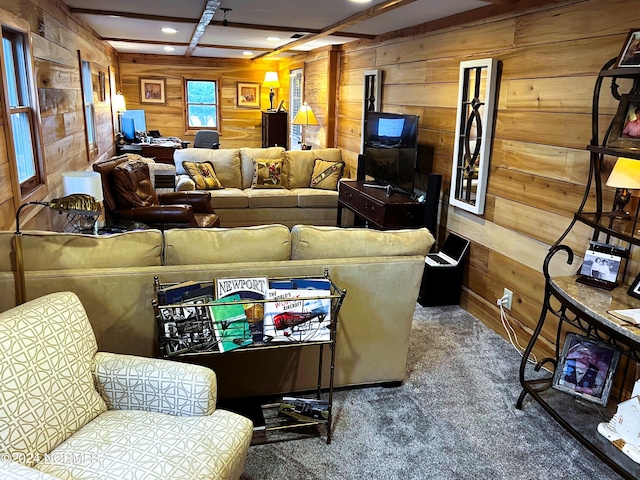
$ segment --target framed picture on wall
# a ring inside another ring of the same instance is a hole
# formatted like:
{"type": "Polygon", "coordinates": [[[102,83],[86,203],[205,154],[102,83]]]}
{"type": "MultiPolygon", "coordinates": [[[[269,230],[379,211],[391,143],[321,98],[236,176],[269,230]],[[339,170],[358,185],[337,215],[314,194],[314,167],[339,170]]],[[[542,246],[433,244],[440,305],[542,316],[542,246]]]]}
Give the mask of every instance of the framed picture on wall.
{"type": "Polygon", "coordinates": [[[260,109],[260,83],[255,83],[237,82],[237,106],[241,108],[260,109]]]}
{"type": "Polygon", "coordinates": [[[606,406],[611,389],[615,372],[619,361],[620,353],[603,342],[569,332],[566,337],[562,353],[555,371],[553,382],[553,387],[564,392],[580,397],[601,405],[606,406]]]}
{"type": "Polygon", "coordinates": [[[640,67],[640,28],[630,31],[624,45],[622,50],[619,55],[616,65],[621,68],[632,67],[640,67]]]}
{"type": "Polygon", "coordinates": [[[166,78],[144,78],[140,77],[140,104],[166,104],[166,78]]]}
{"type": "Polygon", "coordinates": [[[622,95],[619,104],[618,110],[612,122],[611,132],[607,145],[620,148],[640,148],[640,95],[622,95]]]}

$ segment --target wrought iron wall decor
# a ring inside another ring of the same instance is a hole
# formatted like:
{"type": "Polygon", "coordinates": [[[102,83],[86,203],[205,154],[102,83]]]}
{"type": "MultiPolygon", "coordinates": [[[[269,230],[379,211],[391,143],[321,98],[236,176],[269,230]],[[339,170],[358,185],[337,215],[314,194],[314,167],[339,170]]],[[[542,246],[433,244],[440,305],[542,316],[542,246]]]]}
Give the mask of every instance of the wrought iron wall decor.
{"type": "Polygon", "coordinates": [[[450,194],[450,204],[479,215],[484,213],[487,181],[490,160],[497,78],[497,61],[493,58],[461,62],[460,69],[456,130],[450,194]]]}

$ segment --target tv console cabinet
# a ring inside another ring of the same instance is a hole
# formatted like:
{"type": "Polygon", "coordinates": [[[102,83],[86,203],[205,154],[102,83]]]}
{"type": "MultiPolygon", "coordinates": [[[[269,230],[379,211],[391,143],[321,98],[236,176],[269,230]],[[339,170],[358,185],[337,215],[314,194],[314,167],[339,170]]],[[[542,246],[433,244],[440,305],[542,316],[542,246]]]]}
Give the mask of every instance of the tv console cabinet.
{"type": "Polygon", "coordinates": [[[373,182],[363,181],[344,181],[339,183],[338,209],[337,216],[337,225],[341,227],[342,219],[342,212],[344,208],[348,209],[372,228],[384,230],[420,227],[424,225],[425,204],[411,199],[407,194],[392,192],[388,195],[386,189],[369,186],[373,182]]]}

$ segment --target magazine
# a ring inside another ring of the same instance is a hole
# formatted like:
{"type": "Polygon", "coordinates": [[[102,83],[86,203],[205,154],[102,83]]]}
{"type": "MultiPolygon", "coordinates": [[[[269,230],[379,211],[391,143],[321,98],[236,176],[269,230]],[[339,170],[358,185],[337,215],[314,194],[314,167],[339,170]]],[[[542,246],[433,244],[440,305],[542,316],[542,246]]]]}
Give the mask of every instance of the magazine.
{"type": "MultiPolygon", "coordinates": [[[[161,337],[167,354],[175,353],[184,350],[212,350],[216,348],[216,343],[209,309],[205,306],[197,303],[189,303],[179,306],[159,308],[160,316],[160,326],[161,337]]],[[[204,303],[211,300],[209,296],[197,300],[197,302],[204,303]]]]}
{"type": "Polygon", "coordinates": [[[214,301],[210,308],[212,316],[214,330],[218,343],[218,348],[221,353],[252,344],[252,339],[248,323],[243,304],[239,303],[222,305],[215,305],[215,303],[230,302],[238,302],[241,300],[239,294],[235,294],[214,301]]]}
{"type": "Polygon", "coordinates": [[[302,421],[310,419],[325,421],[328,419],[329,411],[328,413],[329,402],[324,400],[312,399],[293,397],[283,397],[279,407],[279,414],[283,414],[302,421]]]}
{"type": "Polygon", "coordinates": [[[243,300],[248,300],[244,305],[244,309],[251,333],[252,339],[254,343],[262,343],[263,339],[264,302],[253,302],[250,300],[265,300],[269,284],[268,277],[263,277],[223,278],[216,278],[215,285],[216,299],[229,298],[230,295],[237,294],[243,300]]]}
{"type": "Polygon", "coordinates": [[[331,339],[330,325],[331,321],[331,298],[316,298],[329,295],[329,291],[312,289],[270,289],[267,293],[267,298],[277,300],[272,302],[266,302],[264,309],[264,342],[283,342],[326,341],[331,339]]]}

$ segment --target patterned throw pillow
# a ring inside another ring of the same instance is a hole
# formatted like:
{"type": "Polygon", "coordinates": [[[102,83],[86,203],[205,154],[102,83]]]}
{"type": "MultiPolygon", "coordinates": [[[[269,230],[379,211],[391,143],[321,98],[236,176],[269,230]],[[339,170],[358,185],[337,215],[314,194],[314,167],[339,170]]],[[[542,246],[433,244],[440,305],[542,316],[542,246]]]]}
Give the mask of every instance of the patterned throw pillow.
{"type": "Polygon", "coordinates": [[[252,188],[282,188],[282,173],[283,159],[253,159],[254,169],[254,176],[252,186],[252,188]]]}
{"type": "Polygon", "coordinates": [[[316,159],[314,165],[312,176],[309,187],[314,188],[330,190],[337,190],[337,184],[341,177],[345,166],[345,162],[335,162],[316,159]]]}
{"type": "Polygon", "coordinates": [[[183,166],[188,175],[195,182],[196,189],[201,190],[215,190],[224,188],[217,177],[212,163],[208,162],[199,163],[184,161],[183,166]]]}

